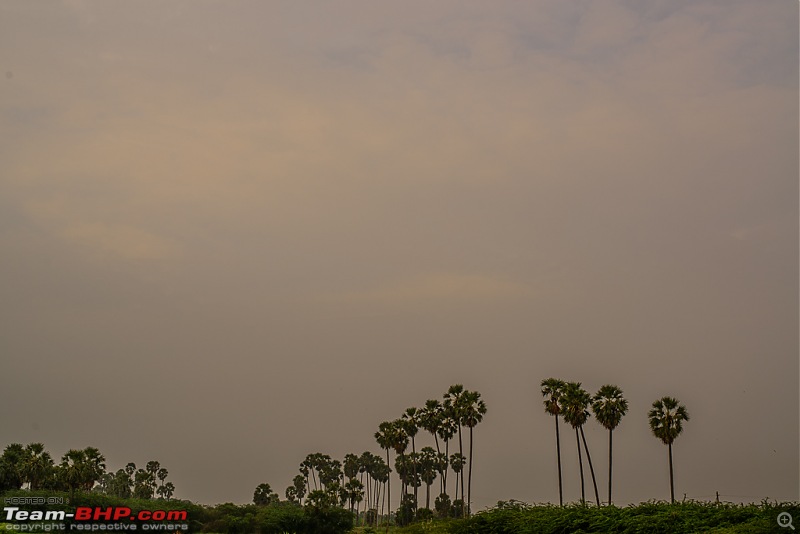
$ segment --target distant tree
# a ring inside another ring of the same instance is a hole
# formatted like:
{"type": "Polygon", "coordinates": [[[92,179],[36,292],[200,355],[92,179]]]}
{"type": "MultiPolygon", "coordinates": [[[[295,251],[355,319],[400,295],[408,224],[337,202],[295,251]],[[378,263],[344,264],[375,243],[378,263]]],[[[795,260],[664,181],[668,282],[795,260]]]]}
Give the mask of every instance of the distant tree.
{"type": "Polygon", "coordinates": [[[674,503],[674,481],[673,468],[672,445],[674,441],[682,432],[684,422],[689,420],[689,415],[685,407],[679,403],[677,399],[670,397],[664,397],[654,402],[651,409],[648,414],[650,427],[654,435],[668,446],[669,454],[670,488],[671,502],[674,503]]]}
{"type": "Polygon", "coordinates": [[[452,514],[452,504],[449,495],[445,493],[441,493],[435,500],[435,505],[434,503],[436,514],[437,516],[443,518],[450,517],[452,514]]]}
{"type": "MultiPolygon", "coordinates": [[[[386,467],[391,466],[389,452],[391,448],[397,450],[397,446],[402,442],[401,435],[401,431],[394,422],[382,422],[374,436],[379,446],[386,451],[386,467]]],[[[390,476],[387,479],[387,491],[388,515],[391,516],[391,489],[390,476]]]]}
{"type": "MultiPolygon", "coordinates": [[[[443,420],[443,410],[441,402],[435,399],[431,399],[425,402],[424,408],[420,409],[418,416],[420,427],[430,433],[434,437],[437,453],[441,453],[439,442],[439,437],[438,433],[443,420]]],[[[440,493],[444,492],[444,476],[440,471],[440,493]]]]}
{"type": "Polygon", "coordinates": [[[157,479],[157,475],[160,468],[160,462],[153,460],[148,461],[145,467],[145,470],[152,475],[153,482],[157,479]]]}
{"type": "Polygon", "coordinates": [[[359,462],[359,456],[355,454],[349,453],[346,454],[342,463],[342,470],[345,477],[349,480],[356,478],[359,472],[360,463],[359,462]]]}
{"type": "Polygon", "coordinates": [[[160,467],[156,473],[156,477],[157,477],[160,483],[160,486],[163,486],[165,480],[168,475],[168,471],[166,468],[160,467]]]}
{"type": "Polygon", "coordinates": [[[440,420],[438,425],[437,434],[445,443],[444,458],[445,456],[444,468],[442,474],[442,488],[441,493],[445,493],[447,489],[448,468],[450,455],[449,450],[449,442],[454,437],[457,432],[458,427],[457,423],[453,417],[453,411],[446,405],[442,403],[440,413],[440,420]]]}
{"type": "Polygon", "coordinates": [[[288,501],[297,502],[302,505],[302,501],[305,496],[306,484],[306,478],[301,474],[294,477],[292,486],[287,487],[285,494],[288,501]]]}
{"type": "Polygon", "coordinates": [[[43,443],[31,443],[24,448],[24,458],[22,468],[22,473],[23,477],[28,483],[29,489],[34,490],[40,489],[42,484],[52,473],[54,463],[52,458],[49,453],[45,450],[43,443]]]}
{"type": "Polygon", "coordinates": [[[4,491],[14,489],[20,489],[24,482],[24,464],[26,456],[25,450],[22,444],[16,443],[12,443],[5,448],[3,453],[0,457],[0,491],[4,491]]]}
{"type": "Polygon", "coordinates": [[[608,489],[608,504],[611,505],[612,501],[612,444],[613,430],[620,424],[622,417],[627,413],[628,407],[627,399],[624,399],[622,390],[618,387],[614,385],[603,385],[592,400],[592,410],[595,415],[597,421],[609,431],[609,466],[608,489]]]}
{"type": "Polygon", "coordinates": [[[70,449],[62,457],[60,468],[60,472],[61,482],[68,488],[71,497],[74,496],[75,491],[83,487],[85,483],[85,455],[83,451],[74,449],[70,449]]]}
{"type": "Polygon", "coordinates": [[[153,497],[156,485],[154,476],[152,472],[140,468],[135,472],[133,480],[134,481],[133,494],[133,498],[144,499],[152,499],[153,497]]]}
{"type": "Polygon", "coordinates": [[[100,452],[97,448],[92,447],[88,447],[84,449],[86,468],[84,483],[84,489],[88,492],[94,485],[103,475],[106,471],[105,457],[100,452]]]}
{"type": "Polygon", "coordinates": [[[425,508],[430,509],[430,488],[437,476],[437,474],[440,468],[439,455],[432,447],[423,447],[420,453],[420,463],[421,479],[426,485],[426,503],[425,508]]]}
{"type": "MultiPolygon", "coordinates": [[[[415,437],[420,427],[420,411],[415,407],[409,407],[402,415],[402,422],[404,430],[411,440],[412,448],[412,453],[414,460],[411,465],[412,471],[412,480],[417,481],[417,467],[416,456],[415,437]]],[[[418,484],[414,486],[414,509],[418,508],[418,489],[419,485],[418,484]]]]}
{"type": "Polygon", "coordinates": [[[133,481],[131,477],[125,469],[119,469],[113,474],[108,482],[106,489],[106,494],[122,498],[130,498],[132,495],[132,491],[133,481]]]}
{"type": "Polygon", "coordinates": [[[568,423],[575,429],[581,475],[581,502],[585,504],[585,488],[582,463],[580,450],[581,438],[582,438],[589,465],[595,492],[597,505],[600,506],[599,494],[589,451],[583,430],[583,426],[590,415],[588,408],[591,401],[590,395],[582,388],[580,383],[570,382],[565,386],[562,398],[562,413],[565,420],[568,423]]]}
{"type": "Polygon", "coordinates": [[[346,482],[343,488],[344,494],[346,499],[349,504],[349,509],[352,514],[356,505],[356,504],[362,501],[364,496],[364,485],[356,478],[352,478],[346,482]]]}
{"type": "Polygon", "coordinates": [[[253,503],[259,506],[265,506],[279,501],[278,495],[272,491],[270,485],[266,483],[262,483],[257,486],[254,492],[253,503]]]}
{"type": "Polygon", "coordinates": [[[175,488],[172,482],[166,482],[162,487],[162,494],[164,498],[168,500],[171,499],[172,495],[174,494],[175,488]]]}
{"type": "Polygon", "coordinates": [[[461,418],[461,423],[469,429],[469,454],[468,477],[468,490],[466,506],[467,516],[471,515],[471,487],[473,460],[473,431],[475,426],[482,421],[483,417],[487,412],[487,408],[485,403],[477,391],[466,391],[462,397],[461,418]]]}
{"type": "MultiPolygon", "coordinates": [[[[455,475],[455,485],[454,502],[458,500],[459,490],[459,474],[463,473],[463,468],[466,462],[466,458],[460,453],[455,453],[450,456],[450,465],[455,475]]],[[[463,503],[463,494],[461,500],[463,503]]]]}
{"type": "MultiPolygon", "coordinates": [[[[463,458],[462,422],[462,415],[461,411],[463,407],[462,399],[465,390],[462,384],[454,384],[449,387],[447,392],[443,395],[444,401],[444,409],[446,414],[456,422],[459,442],[459,453],[463,458]]],[[[464,496],[464,490],[463,469],[457,475],[457,479],[460,478],[460,486],[462,501],[464,496]]]]}
{"type": "Polygon", "coordinates": [[[133,477],[135,472],[137,471],[137,469],[135,463],[131,462],[125,465],[124,471],[128,474],[129,477],[133,477]]]}
{"type": "Polygon", "coordinates": [[[541,393],[545,399],[544,402],[545,411],[550,415],[554,416],[557,448],[558,481],[559,487],[559,504],[563,507],[563,490],[560,445],[560,438],[558,420],[561,410],[561,399],[566,383],[562,380],[551,378],[541,381],[541,393]]]}

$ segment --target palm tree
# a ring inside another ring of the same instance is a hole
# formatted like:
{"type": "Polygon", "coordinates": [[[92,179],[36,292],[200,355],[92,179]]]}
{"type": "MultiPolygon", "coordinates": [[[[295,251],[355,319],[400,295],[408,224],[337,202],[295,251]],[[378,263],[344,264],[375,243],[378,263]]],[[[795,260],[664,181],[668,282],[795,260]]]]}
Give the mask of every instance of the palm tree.
{"type": "MultiPolygon", "coordinates": [[[[433,435],[435,442],[437,454],[441,454],[438,437],[438,432],[441,426],[443,418],[442,411],[442,405],[438,400],[432,399],[426,402],[424,407],[419,412],[419,426],[433,435]]],[[[440,471],[440,493],[444,492],[443,477],[440,471]]]]}
{"type": "Polygon", "coordinates": [[[559,504],[563,507],[563,494],[562,475],[558,418],[561,412],[561,406],[560,404],[564,389],[566,385],[564,381],[552,378],[541,381],[541,391],[544,398],[545,412],[555,417],[555,425],[557,448],[558,479],[559,485],[559,504]]]}
{"type": "Polygon", "coordinates": [[[408,437],[396,420],[391,422],[384,422],[380,423],[378,432],[374,436],[379,446],[386,450],[387,460],[386,464],[387,468],[387,489],[388,517],[391,518],[391,503],[390,478],[388,475],[392,470],[388,467],[391,465],[389,457],[389,450],[394,449],[398,455],[402,455],[407,447],[408,441],[408,437]]]}
{"type": "Polygon", "coordinates": [[[96,447],[88,447],[83,450],[86,465],[85,470],[85,477],[84,482],[86,491],[89,491],[94,486],[95,482],[99,480],[105,472],[106,469],[105,458],[96,447]]]}
{"type": "MultiPolygon", "coordinates": [[[[271,486],[267,483],[260,483],[255,489],[253,499],[253,503],[259,506],[265,506],[273,502],[273,498],[277,502],[277,495],[272,491],[271,486]]],[[[158,492],[163,494],[163,489],[162,492],[158,492]]]]}
{"type": "Polygon", "coordinates": [[[570,382],[565,385],[563,393],[561,406],[564,419],[575,429],[581,475],[581,493],[582,497],[581,502],[585,504],[585,488],[583,472],[583,467],[580,449],[581,438],[582,438],[589,465],[595,492],[597,505],[599,506],[599,494],[597,490],[596,480],[591,459],[583,430],[583,426],[590,415],[588,408],[591,400],[590,394],[582,388],[580,383],[570,382]]]}
{"type": "MultiPolygon", "coordinates": [[[[451,467],[456,475],[454,497],[454,501],[458,499],[459,492],[458,491],[458,477],[459,473],[463,472],[463,467],[466,461],[465,457],[460,453],[455,453],[449,457],[451,467]]],[[[463,502],[463,493],[461,499],[463,502]]]]}
{"type": "Polygon", "coordinates": [[[670,487],[671,502],[674,503],[674,483],[672,449],[672,444],[677,437],[683,430],[682,423],[689,420],[689,415],[685,407],[679,404],[677,399],[670,397],[664,397],[654,402],[651,409],[648,414],[650,427],[654,435],[668,445],[669,453],[670,487]]]}
{"type": "MultiPolygon", "coordinates": [[[[455,435],[457,431],[457,423],[450,415],[450,411],[443,405],[441,409],[441,417],[438,428],[437,435],[445,442],[445,450],[444,455],[446,460],[450,457],[449,450],[449,442],[455,435]]],[[[445,493],[447,489],[447,477],[449,470],[447,461],[445,463],[442,478],[442,493],[445,493]]]]}
{"type": "MultiPolygon", "coordinates": [[[[443,405],[444,409],[448,416],[456,422],[457,426],[459,442],[459,453],[463,458],[462,423],[462,417],[461,413],[462,405],[462,398],[465,391],[463,385],[459,384],[455,384],[450,386],[447,392],[443,397],[445,401],[443,405]]],[[[463,469],[460,472],[460,489],[463,501],[464,493],[463,469]]],[[[457,479],[459,478],[457,473],[457,479]]]]}
{"type": "Polygon", "coordinates": [[[461,408],[462,423],[469,428],[469,456],[468,479],[468,489],[466,510],[468,517],[471,512],[471,480],[473,461],[473,430],[476,425],[481,422],[487,411],[486,403],[480,397],[480,393],[476,391],[465,391],[462,401],[462,410],[461,408]]]}
{"type": "Polygon", "coordinates": [[[49,453],[45,451],[43,443],[30,443],[25,448],[25,458],[22,467],[23,478],[27,480],[30,490],[37,490],[53,469],[53,460],[49,453]]]}
{"type": "Polygon", "coordinates": [[[592,410],[598,422],[609,430],[609,468],[608,491],[608,504],[611,505],[612,501],[612,441],[613,431],[620,423],[623,416],[627,413],[628,407],[627,400],[623,398],[621,389],[614,385],[603,385],[592,400],[592,410]]]}
{"type": "Polygon", "coordinates": [[[423,447],[420,454],[421,479],[426,485],[426,509],[430,509],[430,487],[436,478],[439,466],[439,454],[430,447],[423,447]]]}
{"type": "Polygon", "coordinates": [[[75,491],[85,485],[85,453],[83,450],[69,449],[62,457],[60,468],[60,473],[62,478],[62,482],[66,485],[69,490],[71,499],[74,498],[75,491]]]}
{"type": "MultiPolygon", "coordinates": [[[[416,481],[417,477],[417,467],[415,441],[415,437],[420,426],[420,411],[415,407],[408,407],[402,415],[403,426],[404,430],[411,439],[412,449],[412,453],[414,460],[412,464],[413,478],[412,480],[416,481]]],[[[414,502],[415,510],[418,506],[418,486],[414,486],[414,502]]]]}
{"type": "Polygon", "coordinates": [[[163,492],[162,492],[165,499],[169,500],[174,493],[175,488],[172,482],[167,482],[163,487],[163,492]]]}
{"type": "Polygon", "coordinates": [[[157,471],[156,475],[158,479],[160,482],[160,487],[163,488],[165,479],[168,475],[168,471],[167,469],[162,467],[157,471]]]}

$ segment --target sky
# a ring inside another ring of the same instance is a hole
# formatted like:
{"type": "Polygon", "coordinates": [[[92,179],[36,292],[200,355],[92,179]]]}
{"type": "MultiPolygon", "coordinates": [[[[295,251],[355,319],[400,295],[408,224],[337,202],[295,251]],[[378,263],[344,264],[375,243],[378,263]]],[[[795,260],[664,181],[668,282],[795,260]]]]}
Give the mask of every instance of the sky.
{"type": "MultiPolygon", "coordinates": [[[[4,0],[0,10],[0,444],[42,442],[56,459],[70,448],[99,447],[111,470],[156,459],[168,469],[178,497],[207,504],[251,501],[255,486],[267,481],[282,497],[306,454],[382,453],[373,437],[379,425],[459,384],[480,392],[489,409],[474,435],[473,510],[504,500],[558,502],[554,422],[543,410],[539,383],[550,376],[580,382],[592,393],[608,382],[622,387],[631,408],[614,435],[614,498],[620,504],[670,498],[667,448],[650,433],[646,414],[654,400],[666,395],[677,397],[692,416],[674,446],[676,497],[737,501],[800,500],[800,371],[798,343],[798,3],[794,1],[416,1],[44,1],[4,0]]],[[[585,428],[602,496],[607,480],[607,432],[592,419],[585,428]]],[[[577,460],[570,431],[562,426],[565,500],[580,499],[577,460]]],[[[416,447],[434,443],[421,433],[416,447]]]]}

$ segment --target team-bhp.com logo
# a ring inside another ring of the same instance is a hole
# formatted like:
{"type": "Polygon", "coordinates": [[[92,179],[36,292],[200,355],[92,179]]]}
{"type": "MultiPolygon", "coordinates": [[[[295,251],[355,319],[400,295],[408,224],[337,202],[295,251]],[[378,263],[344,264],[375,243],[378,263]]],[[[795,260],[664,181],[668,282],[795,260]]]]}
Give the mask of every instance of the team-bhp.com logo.
{"type": "Polygon", "coordinates": [[[60,510],[23,510],[18,507],[6,506],[4,510],[4,520],[15,522],[5,524],[5,530],[25,532],[34,531],[60,531],[67,530],[90,531],[163,531],[188,532],[187,510],[142,510],[135,512],[128,507],[77,507],[73,513],[60,510]]]}

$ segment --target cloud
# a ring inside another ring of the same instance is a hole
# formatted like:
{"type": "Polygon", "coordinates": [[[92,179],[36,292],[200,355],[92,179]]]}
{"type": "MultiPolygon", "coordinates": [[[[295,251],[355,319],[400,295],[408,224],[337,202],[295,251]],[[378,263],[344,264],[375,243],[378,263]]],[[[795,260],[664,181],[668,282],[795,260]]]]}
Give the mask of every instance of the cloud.
{"type": "MultiPolygon", "coordinates": [[[[46,200],[29,202],[25,207],[28,216],[40,230],[56,237],[70,245],[80,247],[89,252],[89,256],[127,260],[157,260],[178,257],[180,248],[175,241],[131,224],[92,220],[87,220],[87,214],[81,212],[80,204],[75,203],[75,199],[57,197],[46,200]]],[[[112,212],[113,208],[109,206],[93,210],[95,214],[112,212]]]]}

